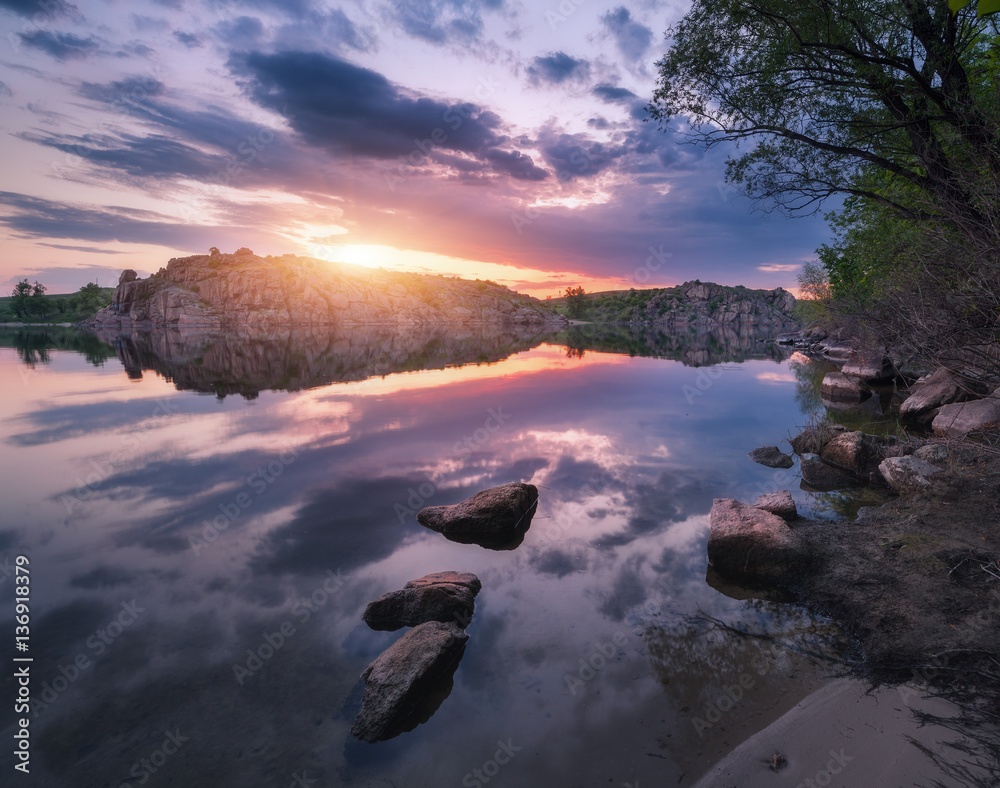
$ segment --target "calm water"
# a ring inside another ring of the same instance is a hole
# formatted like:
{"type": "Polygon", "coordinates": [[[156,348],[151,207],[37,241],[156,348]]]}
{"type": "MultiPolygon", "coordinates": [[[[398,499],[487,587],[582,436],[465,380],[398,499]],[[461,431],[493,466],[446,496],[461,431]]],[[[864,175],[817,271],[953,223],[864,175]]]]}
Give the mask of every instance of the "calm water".
{"type": "MultiPolygon", "coordinates": [[[[335,337],[321,331],[209,338],[175,333],[150,337],[2,334],[0,358],[3,457],[0,559],[7,568],[23,553],[31,561],[32,771],[19,786],[212,785],[469,786],[479,784],[519,786],[687,785],[741,740],[795,703],[835,668],[797,653],[795,647],[838,654],[835,628],[791,605],[754,599],[705,578],[708,511],[715,496],[751,500],[762,491],[791,488],[801,508],[815,512],[831,505],[798,490],[798,476],[753,464],[745,452],[795,434],[814,406],[806,376],[754,336],[581,333],[552,337],[366,329],[335,337]],[[465,654],[435,713],[412,731],[374,746],[355,741],[348,731],[360,706],[362,669],[402,633],[373,632],[359,619],[366,602],[428,572],[473,571],[483,580],[465,654]],[[507,552],[454,543],[421,527],[412,515],[420,506],[454,503],[488,487],[517,479],[539,485],[539,510],[521,546],[507,552]],[[709,723],[706,709],[743,675],[751,685],[733,706],[709,723]],[[728,634],[712,621],[776,634],[786,648],[728,634]]],[[[13,597],[13,582],[0,572],[4,599],[13,597]]],[[[3,714],[3,736],[12,734],[10,713],[3,714]]],[[[5,602],[3,631],[14,627],[5,602]]],[[[5,635],[2,656],[16,657],[5,635]]]]}

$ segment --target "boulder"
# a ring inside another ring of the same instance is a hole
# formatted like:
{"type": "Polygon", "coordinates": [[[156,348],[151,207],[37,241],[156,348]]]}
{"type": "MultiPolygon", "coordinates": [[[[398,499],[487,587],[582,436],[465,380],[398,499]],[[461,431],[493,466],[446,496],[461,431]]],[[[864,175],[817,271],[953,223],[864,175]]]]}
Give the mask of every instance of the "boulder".
{"type": "Polygon", "coordinates": [[[361,617],[372,629],[392,631],[405,626],[415,626],[429,621],[454,622],[464,629],[471,619],[475,605],[474,600],[481,588],[481,583],[477,576],[470,573],[443,572],[432,574],[407,582],[403,589],[390,592],[369,603],[361,617]]]}
{"type": "Polygon", "coordinates": [[[748,453],[748,457],[758,463],[773,468],[791,468],[794,464],[792,457],[783,453],[775,446],[768,446],[755,449],[748,453]]]}
{"type": "Polygon", "coordinates": [[[793,450],[800,455],[807,453],[819,454],[829,441],[839,434],[848,431],[842,425],[827,423],[817,427],[807,428],[790,440],[793,450]]]}
{"type": "Polygon", "coordinates": [[[796,519],[798,515],[796,506],[790,491],[786,491],[773,492],[760,495],[754,503],[754,507],[769,512],[778,516],[787,521],[796,519]]]}
{"type": "Polygon", "coordinates": [[[121,274],[119,280],[119,284],[122,284],[135,281],[138,279],[138,275],[136,271],[132,269],[125,269],[121,274]]]}
{"type": "Polygon", "coordinates": [[[900,407],[899,412],[902,419],[913,422],[931,422],[941,406],[953,403],[963,402],[973,398],[977,395],[966,381],[945,368],[940,368],[927,378],[919,381],[912,387],[910,394],[900,407]]]}
{"type": "Polygon", "coordinates": [[[820,451],[820,456],[824,462],[850,474],[865,483],[875,482],[880,484],[881,480],[876,476],[873,481],[873,474],[877,474],[879,465],[885,457],[882,442],[878,438],[859,431],[841,433],[835,437],[820,451]]]}
{"type": "Polygon", "coordinates": [[[821,396],[823,400],[828,400],[835,403],[860,403],[872,396],[871,390],[857,378],[849,377],[841,372],[831,372],[824,377],[821,387],[821,396]]]}
{"type": "Polygon", "coordinates": [[[809,453],[800,455],[800,465],[803,481],[813,488],[825,491],[843,489],[857,484],[857,479],[850,473],[834,467],[824,462],[819,455],[809,453]]]}
{"type": "Polygon", "coordinates": [[[979,429],[994,422],[1000,421],[1000,388],[989,396],[983,399],[943,405],[932,421],[932,428],[935,434],[953,437],[963,435],[973,430],[979,429]]]}
{"type": "Polygon", "coordinates": [[[421,704],[433,690],[450,680],[462,656],[468,636],[459,626],[453,623],[429,622],[415,626],[375,659],[362,674],[365,684],[361,708],[351,729],[352,734],[363,741],[372,742],[383,741],[413,727],[420,721],[417,717],[421,704]]]}
{"type": "Polygon", "coordinates": [[[880,472],[892,489],[898,493],[913,492],[925,490],[931,486],[930,478],[944,471],[926,461],[915,456],[889,457],[881,463],[879,467],[880,472]]]}
{"type": "Polygon", "coordinates": [[[708,545],[709,562],[723,577],[749,583],[778,583],[790,580],[809,564],[811,556],[806,543],[779,516],[732,499],[715,499],[710,516],[711,529],[708,545]]]}
{"type": "Polygon", "coordinates": [[[850,355],[847,361],[841,369],[841,373],[846,376],[867,383],[875,383],[890,380],[895,376],[895,371],[890,360],[882,350],[875,351],[856,351],[850,355]]]}
{"type": "Polygon", "coordinates": [[[928,442],[918,448],[913,452],[913,456],[920,459],[933,464],[945,463],[949,460],[950,456],[947,446],[937,443],[928,442]]]}
{"type": "Polygon", "coordinates": [[[246,247],[241,247],[234,252],[234,256],[254,256],[253,251],[246,247]]]}
{"type": "Polygon", "coordinates": [[[419,524],[457,541],[468,541],[480,544],[502,543],[522,536],[529,527],[537,506],[538,496],[537,488],[533,485],[515,482],[484,490],[458,504],[427,507],[416,513],[419,524]]]}

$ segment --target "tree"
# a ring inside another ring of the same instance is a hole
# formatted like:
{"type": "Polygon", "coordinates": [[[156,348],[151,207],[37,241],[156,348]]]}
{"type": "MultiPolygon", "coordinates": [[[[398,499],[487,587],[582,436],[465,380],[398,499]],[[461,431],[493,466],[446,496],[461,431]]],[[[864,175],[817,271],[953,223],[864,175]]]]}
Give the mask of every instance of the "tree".
{"type": "Polygon", "coordinates": [[[584,298],[585,290],[581,285],[575,288],[567,287],[565,291],[565,296],[567,299],[567,312],[570,318],[575,319],[582,319],[586,310],[586,303],[584,298]]]}
{"type": "MultiPolygon", "coordinates": [[[[983,17],[1000,13],[1000,0],[978,0],[977,7],[977,15],[983,17]]],[[[956,13],[969,5],[973,0],[949,0],[949,6],[952,11],[956,13]]]]}
{"type": "Polygon", "coordinates": [[[26,317],[30,310],[30,299],[32,291],[32,287],[26,279],[21,279],[14,287],[11,294],[11,308],[15,316],[22,318],[26,317]]]}
{"type": "Polygon", "coordinates": [[[219,256],[220,252],[219,248],[214,246],[210,248],[209,253],[210,257],[215,257],[219,256]]]}
{"type": "Polygon", "coordinates": [[[91,313],[95,313],[103,307],[110,303],[110,298],[102,288],[97,284],[92,282],[81,287],[75,298],[78,309],[82,312],[91,313]]]}
{"type": "Polygon", "coordinates": [[[806,262],[797,276],[801,297],[809,300],[826,301],[831,297],[831,288],[827,272],[824,267],[815,262],[806,262]]]}
{"type": "Polygon", "coordinates": [[[680,115],[690,119],[691,138],[709,146],[732,142],[750,144],[750,149],[728,162],[727,179],[741,185],[748,195],[793,212],[816,209],[830,195],[853,195],[887,207],[911,221],[939,223],[979,249],[996,249],[1000,228],[1000,137],[997,133],[1000,99],[997,89],[998,31],[996,18],[977,19],[971,7],[953,16],[946,4],[932,0],[811,0],[696,0],[691,10],[671,32],[673,44],[658,65],[659,81],[648,111],[661,125],[680,115]],[[883,188],[873,188],[872,172],[888,176],[883,188]]]}

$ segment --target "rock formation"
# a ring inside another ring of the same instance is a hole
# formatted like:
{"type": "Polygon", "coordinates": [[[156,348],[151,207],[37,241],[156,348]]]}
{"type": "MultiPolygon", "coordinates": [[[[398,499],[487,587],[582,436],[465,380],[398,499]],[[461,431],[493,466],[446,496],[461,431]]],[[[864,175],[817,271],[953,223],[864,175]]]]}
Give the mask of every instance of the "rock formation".
{"type": "Polygon", "coordinates": [[[755,449],[748,453],[749,458],[758,463],[773,468],[780,468],[785,469],[793,467],[794,463],[792,457],[783,453],[775,446],[768,446],[755,449]]]}
{"type": "Polygon", "coordinates": [[[362,618],[374,630],[395,630],[407,626],[415,626],[429,621],[454,622],[464,629],[472,617],[475,607],[475,598],[482,586],[477,576],[471,573],[442,572],[432,574],[407,582],[402,589],[387,593],[367,605],[362,618]]]}
{"type": "Polygon", "coordinates": [[[777,515],[732,499],[715,499],[710,514],[710,535],[708,545],[708,557],[711,564],[722,576],[735,581],[751,583],[780,583],[790,581],[808,566],[812,557],[804,541],[777,515]]]}
{"type": "Polygon", "coordinates": [[[313,324],[340,326],[367,324],[562,324],[566,321],[538,301],[491,282],[386,271],[289,255],[264,259],[243,248],[235,254],[200,255],[171,259],[167,266],[145,280],[130,279],[124,271],[110,307],[101,310],[90,323],[103,326],[158,325],[231,327],[251,324],[261,327],[313,324]]]}
{"type": "Polygon", "coordinates": [[[486,547],[502,547],[519,541],[527,530],[537,507],[538,491],[534,485],[514,482],[485,490],[458,504],[427,507],[417,512],[417,519],[420,524],[455,541],[479,544],[486,547]]]}
{"type": "Polygon", "coordinates": [[[468,635],[455,623],[426,622],[410,630],[375,659],[362,674],[365,684],[361,707],[350,732],[361,740],[369,742],[383,741],[413,728],[427,716],[420,714],[422,704],[434,690],[450,682],[464,651],[468,635]]]}
{"type": "Polygon", "coordinates": [[[795,520],[798,516],[797,509],[790,491],[786,490],[759,495],[753,507],[769,512],[778,516],[787,521],[795,520]]]}

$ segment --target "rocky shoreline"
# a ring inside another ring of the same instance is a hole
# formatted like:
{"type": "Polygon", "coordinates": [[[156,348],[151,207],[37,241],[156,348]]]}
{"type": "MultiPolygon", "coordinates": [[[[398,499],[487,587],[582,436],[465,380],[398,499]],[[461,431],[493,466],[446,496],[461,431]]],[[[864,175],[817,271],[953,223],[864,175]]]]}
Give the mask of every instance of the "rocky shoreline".
{"type": "MultiPolygon", "coordinates": [[[[777,340],[805,354],[802,363],[821,357],[843,365],[823,378],[823,403],[839,413],[846,403],[859,408],[873,394],[871,386],[890,384],[905,394],[899,416],[903,428],[898,435],[877,435],[846,428],[828,419],[790,439],[792,453],[798,457],[804,490],[880,489],[892,498],[881,506],[862,508],[856,520],[819,520],[770,514],[767,505],[718,500],[712,510],[709,560],[725,579],[790,590],[798,601],[840,621],[857,640],[865,657],[864,676],[879,681],[933,683],[951,692],[975,692],[994,699],[1000,696],[1000,499],[1000,451],[993,447],[1000,439],[1000,388],[978,369],[936,370],[882,351],[863,351],[815,329],[782,336],[777,340]]],[[[760,447],[750,458],[772,467],[788,467],[779,447],[760,447]]]]}

